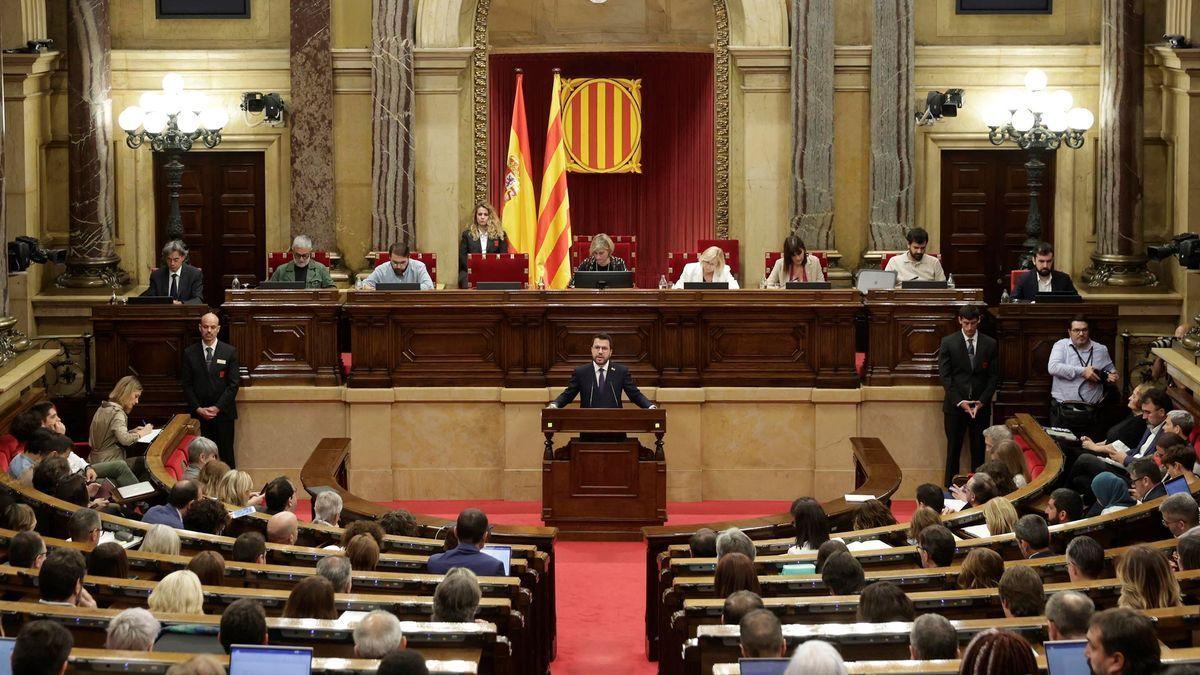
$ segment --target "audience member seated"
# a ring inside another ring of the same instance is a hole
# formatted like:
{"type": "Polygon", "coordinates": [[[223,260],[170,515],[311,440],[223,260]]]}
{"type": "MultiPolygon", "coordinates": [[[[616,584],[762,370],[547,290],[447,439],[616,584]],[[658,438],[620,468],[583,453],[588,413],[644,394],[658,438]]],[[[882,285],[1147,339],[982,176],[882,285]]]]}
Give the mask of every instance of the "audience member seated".
{"type": "MultiPolygon", "coordinates": [[[[1160,455],[1161,465],[1166,472],[1166,480],[1172,480],[1179,477],[1192,478],[1194,474],[1192,470],[1197,460],[1195,448],[1184,442],[1177,442],[1162,448],[1160,455]]],[[[1173,433],[1168,432],[1163,434],[1161,438],[1168,438],[1172,440],[1180,437],[1173,433]]]]}
{"type": "Polygon", "coordinates": [[[994,588],[998,585],[1000,578],[1004,572],[1004,562],[1001,556],[992,548],[977,547],[971,549],[962,563],[957,582],[959,588],[964,590],[994,588]]]}
{"type": "Polygon", "coordinates": [[[226,668],[212,656],[207,654],[198,654],[181,663],[177,663],[166,670],[165,675],[226,675],[226,668]]]}
{"type": "Polygon", "coordinates": [[[223,502],[239,507],[244,507],[250,505],[261,506],[265,499],[261,494],[254,492],[254,484],[249,474],[243,471],[233,469],[228,471],[222,476],[217,485],[216,496],[223,502]],[[258,496],[257,504],[252,504],[251,500],[258,496]]]}
{"type": "Polygon", "coordinates": [[[1173,561],[1178,571],[1187,571],[1200,569],[1200,533],[1190,533],[1180,537],[1176,543],[1176,548],[1173,554],[1173,561]]]}
{"type": "Polygon", "coordinates": [[[781,657],[786,654],[786,643],[783,636],[781,623],[774,613],[765,609],[758,609],[750,612],[743,617],[739,623],[740,650],[742,658],[772,658],[781,657]]]}
{"type": "Polygon", "coordinates": [[[1090,325],[1085,316],[1077,315],[1070,320],[1068,337],[1060,339],[1053,345],[1047,366],[1047,372],[1052,377],[1051,398],[1051,425],[1069,429],[1084,438],[1094,435],[1096,427],[1103,428],[1096,412],[1106,397],[1106,384],[1119,384],[1119,375],[1106,346],[1092,341],[1090,337],[1090,325]]]}
{"type": "MultiPolygon", "coordinates": [[[[1189,411],[1183,410],[1173,410],[1168,413],[1167,419],[1164,425],[1164,431],[1168,433],[1173,433],[1187,440],[1189,445],[1195,449],[1200,443],[1200,436],[1195,436],[1195,420],[1189,411]]],[[[1200,455],[1200,449],[1196,452],[1200,455]]]]}
{"type": "MultiPolygon", "coordinates": [[[[202,493],[207,497],[212,497],[223,502],[219,486],[222,478],[231,471],[228,464],[218,459],[214,459],[206,463],[199,473],[197,480],[201,488],[202,493]]],[[[237,502],[227,502],[234,505],[237,502]]]]}
{"type": "MultiPolygon", "coordinates": [[[[916,493],[916,501],[918,505],[930,508],[939,514],[943,513],[945,507],[944,498],[944,491],[942,487],[929,483],[918,486],[916,493]]],[[[987,437],[987,430],[985,430],[985,444],[987,437]]]]}
{"type": "Polygon", "coordinates": [[[338,527],[343,506],[343,500],[338,493],[332,490],[328,490],[319,493],[313,503],[314,518],[312,523],[318,525],[327,525],[333,527],[338,527]]]}
{"type": "Polygon", "coordinates": [[[38,579],[39,601],[43,604],[96,608],[96,603],[82,584],[86,571],[86,563],[83,555],[74,549],[55,549],[47,555],[40,569],[38,579]]]}
{"type": "Polygon", "coordinates": [[[1138,459],[1152,456],[1156,450],[1156,442],[1162,433],[1166,416],[1172,405],[1170,398],[1162,389],[1152,389],[1143,394],[1140,403],[1146,427],[1140,440],[1133,447],[1115,443],[1109,446],[1095,446],[1094,454],[1085,453],[1079,456],[1075,461],[1068,478],[1067,486],[1083,494],[1089,490],[1093,478],[1101,472],[1113,472],[1123,478],[1127,477],[1130,465],[1138,459]]]}
{"type": "Polygon", "coordinates": [[[985,473],[992,478],[995,484],[997,496],[1006,496],[1016,491],[1017,486],[1010,471],[1006,465],[998,460],[986,461],[977,468],[977,472],[985,473]]]}
{"type": "Polygon", "coordinates": [[[155,587],[148,598],[147,605],[151,612],[156,613],[203,614],[203,591],[200,580],[194,572],[187,570],[177,570],[166,575],[155,587]]]}
{"type": "Polygon", "coordinates": [[[143,390],[141,383],[134,376],[124,376],[116,383],[107,400],[101,403],[92,420],[88,439],[91,450],[89,458],[95,463],[115,461],[126,461],[137,475],[144,468],[144,458],[127,458],[127,450],[154,428],[149,423],[129,429],[128,415],[138,403],[143,390]]]}
{"type": "Polygon", "coordinates": [[[17,503],[9,505],[5,512],[5,527],[16,532],[32,531],[36,529],[37,521],[34,511],[29,505],[17,503]]]}
{"type": "Polygon", "coordinates": [[[200,473],[204,466],[218,457],[218,449],[216,443],[209,439],[202,436],[196,436],[189,444],[187,448],[187,465],[182,476],[183,480],[195,481],[199,479],[200,473]]]}
{"type": "Polygon", "coordinates": [[[1028,641],[1016,633],[1006,630],[992,628],[977,634],[968,644],[962,654],[959,675],[989,675],[1003,673],[1035,673],[1039,672],[1033,648],[1028,641]]]}
{"type": "Polygon", "coordinates": [[[1068,488],[1060,488],[1053,491],[1048,500],[1045,512],[1048,525],[1056,525],[1063,524],[1080,519],[1083,513],[1083,503],[1079,494],[1068,488]]]}
{"type": "Polygon", "coordinates": [[[700,528],[689,537],[689,552],[692,558],[703,558],[716,557],[716,540],[717,536],[715,531],[709,528],[700,528]]]}
{"type": "Polygon", "coordinates": [[[399,619],[393,614],[385,610],[372,610],[354,627],[353,636],[355,658],[372,659],[380,659],[392,652],[405,647],[406,642],[399,619]]]}
{"type": "Polygon", "coordinates": [[[1090,621],[1095,611],[1094,601],[1085,594],[1075,591],[1060,591],[1055,593],[1046,601],[1044,609],[1047,622],[1049,640],[1070,640],[1085,639],[1090,621]]]}
{"type": "Polygon", "coordinates": [[[739,285],[725,261],[724,251],[719,246],[712,246],[699,254],[698,262],[687,263],[684,267],[680,276],[673,286],[677,289],[684,288],[685,284],[691,282],[716,283],[726,283],[730,289],[738,289],[739,285]]]}
{"type": "Polygon", "coordinates": [[[959,655],[957,633],[952,623],[944,617],[935,613],[926,613],[916,618],[910,631],[910,659],[917,660],[957,659],[959,655]]]}
{"type": "Polygon", "coordinates": [[[12,538],[9,543],[7,563],[15,567],[40,569],[46,559],[47,551],[45,544],[40,535],[31,531],[25,531],[19,533],[12,538]]]}
{"type": "Polygon", "coordinates": [[[184,517],[189,509],[200,496],[199,484],[189,480],[179,480],[171,487],[168,493],[168,503],[151,507],[144,515],[142,521],[148,525],[161,524],[178,529],[184,529],[184,517]]]}
{"type": "Polygon", "coordinates": [[[200,581],[203,586],[225,586],[225,561],[222,555],[216,551],[208,550],[197,553],[189,562],[186,569],[194,573],[200,581]]]}
{"type": "Polygon", "coordinates": [[[1050,534],[1046,522],[1041,516],[1031,514],[1022,517],[1018,520],[1013,530],[1020,551],[1023,557],[1030,559],[1035,559],[1047,557],[1054,555],[1050,548],[1050,534]]]}
{"type": "Polygon", "coordinates": [[[285,476],[281,476],[274,479],[267,484],[263,492],[265,512],[272,515],[286,511],[293,511],[296,504],[296,489],[290,480],[285,476]]]}
{"type": "Polygon", "coordinates": [[[852,530],[861,530],[892,526],[898,524],[890,509],[877,499],[870,499],[859,504],[854,511],[852,526],[852,530]]]}
{"type": "Polygon", "coordinates": [[[740,552],[753,561],[757,555],[755,546],[748,536],[738,528],[729,528],[718,534],[716,545],[716,551],[718,559],[731,552],[740,552]]]}
{"type": "Polygon", "coordinates": [[[74,644],[71,633],[57,622],[48,620],[38,620],[25,623],[16,637],[11,658],[11,672],[26,675],[61,675],[66,672],[69,656],[74,644]]]}
{"type": "Polygon", "coordinates": [[[313,242],[308,236],[302,234],[294,237],[290,250],[293,259],[276,267],[270,277],[270,281],[277,282],[299,282],[304,284],[306,288],[333,288],[334,284],[328,268],[313,257],[313,242]]]}
{"type": "Polygon", "coordinates": [[[167,555],[179,555],[181,548],[181,540],[174,529],[165,525],[158,524],[152,526],[147,532],[138,550],[147,553],[155,553],[167,555]]]}
{"type": "Polygon", "coordinates": [[[235,601],[226,608],[221,616],[218,640],[225,653],[229,653],[231,644],[264,645],[268,644],[268,633],[265,612],[259,603],[246,597],[235,601]]]}
{"type": "Polygon", "coordinates": [[[232,561],[242,563],[266,564],[266,543],[264,538],[259,532],[245,532],[237,537],[232,547],[232,561]]]}
{"type": "Polygon", "coordinates": [[[731,593],[742,590],[748,590],[760,595],[762,591],[751,559],[741,552],[735,551],[726,553],[719,558],[714,575],[716,593],[718,598],[727,598],[731,593]]]}
{"type": "Polygon", "coordinates": [[[280,511],[271,516],[267,524],[267,539],[268,543],[284,545],[295,545],[298,535],[298,519],[295,514],[289,511],[280,511]]]}
{"type": "Polygon", "coordinates": [[[744,590],[731,593],[725,600],[722,612],[722,624],[729,625],[738,625],[743,617],[753,610],[765,608],[762,598],[752,591],[744,590]]]}
{"type": "Polygon", "coordinates": [[[1152,458],[1145,458],[1135,461],[1130,467],[1130,482],[1132,491],[1139,504],[1166,496],[1166,491],[1161,469],[1152,458]]]}
{"type": "Polygon", "coordinates": [[[1031,479],[1030,471],[1024,453],[1018,444],[1011,439],[999,441],[986,456],[988,461],[1001,463],[1009,472],[1016,488],[1025,487],[1031,479]]]}
{"type": "Polygon", "coordinates": [[[810,497],[802,497],[795,500],[790,509],[796,534],[795,539],[795,544],[788,549],[789,554],[813,551],[817,549],[830,538],[831,525],[825,512],[820,503],[810,497]]]}
{"type": "Polygon", "coordinates": [[[858,560],[848,551],[839,551],[830,555],[820,570],[822,581],[829,590],[830,594],[836,596],[858,594],[865,584],[865,575],[862,567],[858,560]]]}
{"type": "Polygon", "coordinates": [[[282,614],[283,618],[333,620],[339,616],[335,606],[335,593],[332,584],[323,576],[316,575],[304,578],[292,590],[289,595],[282,614]]]}
{"type": "Polygon", "coordinates": [[[231,522],[230,515],[221,502],[214,499],[205,498],[194,501],[183,516],[184,529],[191,531],[215,535],[221,535],[231,522]]]}
{"type": "Polygon", "coordinates": [[[1066,548],[1067,569],[1069,578],[1072,583],[1097,579],[1103,575],[1105,566],[1105,553],[1103,547],[1093,538],[1085,535],[1081,535],[1073,538],[1066,548]]]}
{"type": "Polygon", "coordinates": [[[379,284],[392,283],[414,283],[419,285],[420,290],[433,290],[435,285],[428,271],[424,262],[412,258],[410,247],[404,243],[396,243],[389,246],[389,260],[377,265],[362,283],[362,289],[367,290],[374,290],[379,284]]]}
{"type": "Polygon", "coordinates": [[[825,279],[819,259],[814,255],[808,255],[805,243],[797,234],[792,234],[784,239],[782,256],[776,260],[766,280],[767,286],[772,288],[783,287],[789,282],[823,282],[825,279]]]}
{"type": "Polygon", "coordinates": [[[469,622],[474,621],[482,595],[477,576],[470,570],[464,567],[458,567],[450,570],[436,587],[433,598],[433,622],[469,622]]]}
{"type": "Polygon", "coordinates": [[[1196,527],[1198,519],[1197,504],[1195,500],[1189,493],[1179,493],[1166,498],[1159,507],[1163,524],[1171,532],[1174,537],[1179,537],[1196,527]]]}
{"type": "MultiPolygon", "coordinates": [[[[481,552],[488,538],[489,529],[487,516],[480,510],[472,508],[461,512],[453,529],[458,544],[453,550],[433,555],[429,558],[427,568],[432,573],[443,574],[453,567],[466,567],[480,576],[504,576],[503,563],[481,552]]],[[[355,569],[360,569],[356,564],[355,569]]]]}
{"type": "Polygon", "coordinates": [[[96,545],[99,541],[102,530],[102,522],[98,512],[89,508],[81,508],[73,512],[68,520],[68,533],[71,541],[88,545],[96,545]]]}
{"type": "Polygon", "coordinates": [[[122,579],[130,577],[128,555],[123,546],[113,541],[101,544],[92,549],[86,556],[87,574],[90,575],[122,579]]]}
{"type": "Polygon", "coordinates": [[[1029,566],[1020,565],[1007,568],[1001,577],[998,587],[998,595],[1006,618],[1039,616],[1043,614],[1044,594],[1043,583],[1039,573],[1029,566]]]}
{"type": "Polygon", "coordinates": [[[948,529],[940,525],[932,525],[919,532],[917,547],[921,568],[949,567],[953,562],[956,547],[953,535],[948,529]]]}
{"type": "Polygon", "coordinates": [[[379,524],[388,535],[401,536],[416,536],[419,529],[411,512],[403,509],[397,509],[385,513],[379,520],[379,524]]]}
{"type": "MultiPolygon", "coordinates": [[[[13,436],[23,445],[27,447],[35,431],[40,428],[62,436],[66,434],[65,425],[59,416],[56,407],[49,401],[40,401],[14,419],[10,430],[13,436]]],[[[138,481],[126,463],[122,461],[102,462],[93,465],[75,453],[72,446],[65,454],[71,473],[82,473],[89,484],[99,479],[110,479],[118,486],[128,486],[138,481]]],[[[22,462],[19,454],[13,461],[22,462]]],[[[14,477],[21,478],[17,473],[12,473],[14,477]]],[[[24,480],[28,485],[28,477],[24,480]]]]}
{"type": "Polygon", "coordinates": [[[1180,587],[1170,567],[1168,559],[1162,551],[1143,545],[1136,545],[1129,548],[1116,564],[1117,579],[1120,583],[1121,590],[1117,606],[1138,610],[1144,610],[1178,606],[1182,605],[1180,587]]]}
{"type": "Polygon", "coordinates": [[[161,624],[150,612],[142,608],[134,607],[122,611],[111,619],[106,631],[105,649],[112,650],[141,651],[153,651],[154,644],[159,635],[161,624]]]}
{"type": "Polygon", "coordinates": [[[949,489],[954,497],[966,503],[966,508],[981,507],[991,499],[997,496],[998,492],[996,484],[992,477],[985,472],[975,472],[962,487],[953,486],[949,489]]]}
{"type": "Polygon", "coordinates": [[[369,534],[379,545],[381,550],[384,548],[385,532],[382,526],[378,522],[367,520],[357,520],[350,523],[343,529],[343,533],[340,542],[340,547],[345,548],[354,537],[363,534],[369,534]]]}
{"type": "Polygon", "coordinates": [[[317,574],[329,580],[334,589],[335,593],[350,593],[352,588],[352,567],[348,557],[335,555],[323,557],[317,564],[315,569],[317,574]]]}
{"type": "Polygon", "coordinates": [[[927,527],[934,525],[941,525],[941,520],[940,513],[929,507],[923,506],[918,506],[914,511],[910,518],[909,525],[906,532],[906,543],[911,546],[916,546],[920,532],[927,527]]]}
{"type": "Polygon", "coordinates": [[[1014,439],[1012,432],[1005,424],[995,424],[984,429],[983,433],[985,448],[985,455],[988,459],[992,459],[998,445],[1004,441],[1013,441],[1014,439]]]}
{"type": "MultiPolygon", "coordinates": [[[[352,538],[345,548],[345,553],[350,562],[353,569],[361,571],[375,571],[380,557],[380,547],[374,538],[367,534],[361,534],[352,538]]],[[[503,576],[503,566],[495,576],[503,576]]]]}
{"type": "Polygon", "coordinates": [[[906,234],[908,249],[904,254],[893,256],[886,264],[885,271],[897,272],[897,285],[905,281],[945,281],[946,277],[940,260],[935,256],[925,254],[929,237],[925,229],[918,227],[909,230],[906,234]]]}
{"type": "MultiPolygon", "coordinates": [[[[39,424],[24,435],[27,438],[23,441],[24,451],[11,458],[8,469],[9,475],[27,485],[32,484],[33,470],[47,455],[44,441],[54,436],[54,432],[44,428],[39,424]]],[[[14,426],[23,420],[19,415],[14,426]]],[[[31,419],[31,423],[37,421],[31,419]]]]}
{"type": "Polygon", "coordinates": [[[857,622],[877,623],[897,621],[913,621],[915,617],[915,610],[913,604],[904,591],[894,584],[884,581],[871,583],[862,589],[856,617],[857,622]]]}
{"type": "Polygon", "coordinates": [[[419,652],[409,649],[402,649],[387,654],[381,661],[376,673],[380,675],[430,675],[424,658],[419,652]]]}
{"type": "Polygon", "coordinates": [[[1148,675],[1159,672],[1161,648],[1151,619],[1129,608],[1114,608],[1095,613],[1088,628],[1085,654],[1092,672],[1096,675],[1148,675]]]}
{"type": "Polygon", "coordinates": [[[990,535],[994,536],[1009,533],[1012,529],[1019,517],[1015,508],[1006,497],[1001,496],[990,500],[984,505],[983,510],[985,524],[990,535]]]}
{"type": "Polygon", "coordinates": [[[848,672],[845,664],[838,650],[830,643],[820,640],[808,640],[797,647],[788,663],[783,675],[844,675],[848,672]]]}
{"type": "Polygon", "coordinates": [[[1128,484],[1121,478],[1114,474],[1106,472],[1098,475],[1092,480],[1091,490],[1095,501],[1087,513],[1088,517],[1116,512],[1137,504],[1131,495],[1128,484]]]}

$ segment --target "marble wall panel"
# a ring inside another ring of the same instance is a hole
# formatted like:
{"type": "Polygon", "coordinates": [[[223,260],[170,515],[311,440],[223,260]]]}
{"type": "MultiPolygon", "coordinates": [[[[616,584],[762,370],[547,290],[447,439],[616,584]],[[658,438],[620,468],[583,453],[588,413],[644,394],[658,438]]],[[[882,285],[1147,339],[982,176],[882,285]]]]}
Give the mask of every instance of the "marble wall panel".
{"type": "Polygon", "coordinates": [[[291,201],[291,228],[294,235],[305,234],[312,238],[315,248],[319,250],[335,250],[337,246],[335,227],[333,159],[333,60],[330,45],[330,0],[294,0],[290,7],[290,44],[292,91],[290,105],[292,190],[291,201]]]}

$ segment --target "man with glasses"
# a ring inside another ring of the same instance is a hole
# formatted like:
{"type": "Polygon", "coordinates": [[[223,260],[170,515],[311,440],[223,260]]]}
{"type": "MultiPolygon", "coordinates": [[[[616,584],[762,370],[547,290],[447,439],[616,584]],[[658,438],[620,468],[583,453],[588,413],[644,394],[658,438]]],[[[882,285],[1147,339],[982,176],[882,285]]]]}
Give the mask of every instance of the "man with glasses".
{"type": "Polygon", "coordinates": [[[1110,445],[1096,446],[1098,454],[1081,454],[1072,466],[1067,483],[1082,494],[1090,494],[1091,483],[1095,476],[1105,472],[1110,472],[1129,480],[1131,465],[1137,460],[1145,458],[1152,459],[1156,451],[1157,442],[1163,433],[1164,424],[1172,404],[1166,392],[1160,389],[1153,389],[1143,394],[1139,402],[1146,428],[1141,438],[1134,447],[1128,447],[1119,440],[1110,445]]]}
{"type": "Polygon", "coordinates": [[[270,281],[286,282],[299,282],[304,283],[306,288],[330,288],[334,286],[331,276],[327,267],[313,258],[313,244],[310,238],[304,235],[298,235],[292,242],[291,251],[293,260],[283,264],[276,268],[271,276],[270,281]]]}
{"type": "Polygon", "coordinates": [[[1134,461],[1129,468],[1131,487],[1131,495],[1140,503],[1150,501],[1167,495],[1162,474],[1160,467],[1150,457],[1134,461]]]}
{"type": "Polygon", "coordinates": [[[410,259],[410,250],[407,244],[400,243],[389,246],[390,260],[377,266],[363,282],[364,288],[372,291],[379,283],[420,283],[420,290],[433,290],[434,284],[423,261],[410,259]]]}
{"type": "Polygon", "coordinates": [[[1086,318],[1080,315],[1070,321],[1068,337],[1058,340],[1053,346],[1047,368],[1052,378],[1051,397],[1052,426],[1068,428],[1079,436],[1096,436],[1096,408],[1105,398],[1107,384],[1117,385],[1121,380],[1106,346],[1092,341],[1090,337],[1090,327],[1086,318]]]}
{"type": "Polygon", "coordinates": [[[1169,496],[1159,507],[1162,518],[1162,523],[1171,533],[1175,537],[1182,537],[1200,524],[1200,511],[1195,500],[1190,494],[1180,493],[1169,496]]]}

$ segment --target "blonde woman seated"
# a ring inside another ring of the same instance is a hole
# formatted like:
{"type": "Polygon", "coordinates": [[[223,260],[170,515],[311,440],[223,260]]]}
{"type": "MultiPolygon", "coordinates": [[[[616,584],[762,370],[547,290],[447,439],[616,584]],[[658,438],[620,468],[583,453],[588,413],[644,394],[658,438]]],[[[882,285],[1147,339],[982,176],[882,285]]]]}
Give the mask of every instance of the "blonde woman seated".
{"type": "MultiPolygon", "coordinates": [[[[627,271],[626,263],[622,258],[612,255],[615,249],[615,244],[608,235],[602,233],[593,236],[590,242],[589,257],[580,263],[576,271],[627,271]]],[[[573,276],[569,287],[575,287],[575,280],[573,276]]]]}
{"type": "Polygon", "coordinates": [[[1017,488],[1025,487],[1030,479],[1030,474],[1025,456],[1019,445],[1015,441],[1005,440],[999,442],[992,447],[988,456],[988,461],[999,461],[1007,467],[1012,475],[1014,483],[1017,488]]]}
{"type": "Polygon", "coordinates": [[[1121,589],[1117,606],[1138,610],[1145,610],[1179,606],[1182,604],[1180,586],[1171,569],[1168,558],[1162,551],[1143,545],[1134,545],[1118,561],[1116,570],[1121,589]]]}
{"type": "Polygon", "coordinates": [[[203,614],[204,599],[202,586],[198,577],[194,572],[187,570],[178,570],[167,575],[157,584],[149,596],[147,604],[150,611],[156,615],[165,613],[182,614],[203,614]]]}
{"type": "Polygon", "coordinates": [[[1017,511],[1010,501],[1005,497],[997,497],[988,501],[983,507],[984,520],[990,536],[995,536],[1008,533],[1013,531],[1013,527],[1019,518],[1017,511]]]}
{"type": "Polygon", "coordinates": [[[176,531],[169,526],[161,524],[155,524],[149,530],[145,536],[139,548],[141,552],[169,555],[179,555],[181,550],[181,541],[176,531]]]}
{"type": "Polygon", "coordinates": [[[727,283],[730,289],[739,289],[738,283],[732,275],[728,266],[726,265],[724,252],[719,246],[711,246],[699,255],[699,261],[686,264],[679,278],[673,286],[677,289],[683,289],[685,283],[693,282],[714,283],[727,283]]]}
{"type": "Polygon", "coordinates": [[[239,470],[230,470],[218,482],[215,495],[220,501],[240,507],[251,505],[258,507],[262,506],[265,502],[264,496],[254,490],[254,485],[249,474],[239,470]]]}
{"type": "Polygon", "coordinates": [[[783,287],[789,282],[820,282],[825,281],[820,262],[816,257],[807,253],[806,247],[801,238],[793,234],[786,238],[783,245],[783,254],[775,263],[767,279],[767,286],[773,288],[783,287]]]}
{"type": "Polygon", "coordinates": [[[100,404],[92,420],[89,433],[89,444],[92,448],[89,460],[92,464],[120,460],[129,461],[126,456],[127,448],[137,443],[140,438],[154,429],[149,423],[129,429],[128,415],[138,403],[144,387],[134,376],[126,376],[117,381],[107,400],[100,404]]]}

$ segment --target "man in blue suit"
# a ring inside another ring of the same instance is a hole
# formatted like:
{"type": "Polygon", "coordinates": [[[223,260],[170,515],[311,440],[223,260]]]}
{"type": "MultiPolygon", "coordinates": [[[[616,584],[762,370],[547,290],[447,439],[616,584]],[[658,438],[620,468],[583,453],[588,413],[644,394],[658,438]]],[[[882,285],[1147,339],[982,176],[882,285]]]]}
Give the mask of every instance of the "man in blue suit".
{"type": "Polygon", "coordinates": [[[177,529],[184,529],[183,517],[195,500],[199,498],[199,491],[198,484],[192,481],[182,480],[176,482],[169,492],[168,504],[151,507],[143,517],[143,522],[148,525],[161,524],[177,529]]]}
{"type": "Polygon", "coordinates": [[[652,408],[656,407],[637,387],[627,367],[611,362],[612,346],[612,338],[606,333],[598,333],[593,338],[591,349],[592,362],[576,368],[566,389],[550,404],[550,408],[561,408],[572,402],[576,396],[581,396],[581,408],[622,408],[621,391],[625,393],[629,400],[642,408],[652,408]]]}
{"type": "Polygon", "coordinates": [[[428,561],[427,568],[431,573],[443,574],[456,567],[465,567],[479,576],[504,576],[504,567],[502,562],[485,554],[481,550],[487,541],[489,529],[487,516],[479,509],[470,508],[461,512],[453,529],[458,542],[457,548],[431,556],[428,561]]]}

